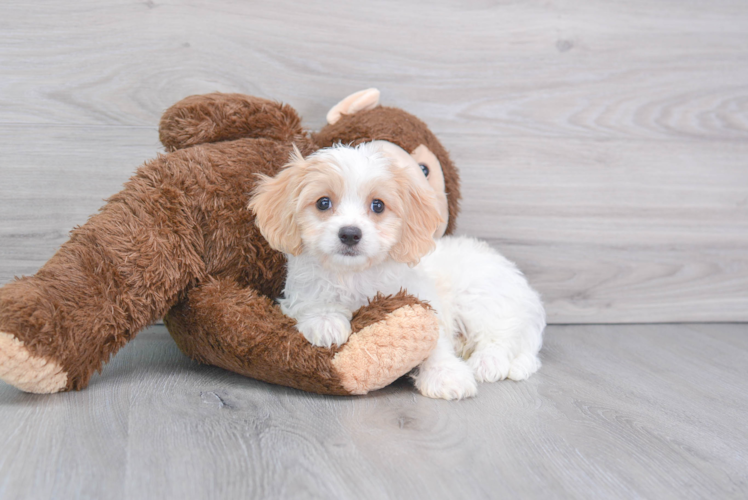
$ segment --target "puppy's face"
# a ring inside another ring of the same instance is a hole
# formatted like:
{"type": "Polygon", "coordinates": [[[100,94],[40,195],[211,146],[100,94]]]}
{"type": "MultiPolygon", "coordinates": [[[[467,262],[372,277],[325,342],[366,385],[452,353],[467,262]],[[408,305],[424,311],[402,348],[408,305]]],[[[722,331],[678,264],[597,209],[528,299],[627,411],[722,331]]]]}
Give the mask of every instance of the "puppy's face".
{"type": "Polygon", "coordinates": [[[379,146],[369,143],[354,148],[338,147],[323,149],[305,159],[296,152],[290,163],[274,178],[262,177],[250,204],[261,232],[274,249],[297,255],[307,251],[315,256],[325,267],[344,270],[362,270],[390,258],[413,265],[434,246],[433,234],[443,222],[433,191],[419,170],[403,168],[383,155],[379,146]]]}

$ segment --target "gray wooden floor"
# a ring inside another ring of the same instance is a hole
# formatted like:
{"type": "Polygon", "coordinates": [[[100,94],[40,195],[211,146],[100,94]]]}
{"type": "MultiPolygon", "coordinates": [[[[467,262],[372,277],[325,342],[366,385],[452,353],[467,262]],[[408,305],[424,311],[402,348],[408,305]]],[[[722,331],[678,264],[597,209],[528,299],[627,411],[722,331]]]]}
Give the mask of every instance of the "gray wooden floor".
{"type": "Polygon", "coordinates": [[[550,326],[543,355],[544,368],[525,383],[505,382],[481,385],[478,397],[458,403],[422,398],[406,380],[365,397],[324,397],[257,382],[212,367],[200,366],[183,357],[161,326],[149,329],[123,350],[86,391],[48,396],[28,395],[0,383],[0,498],[220,499],[233,498],[626,498],[746,498],[748,494],[748,325],[724,324],[609,326],[550,326]]]}

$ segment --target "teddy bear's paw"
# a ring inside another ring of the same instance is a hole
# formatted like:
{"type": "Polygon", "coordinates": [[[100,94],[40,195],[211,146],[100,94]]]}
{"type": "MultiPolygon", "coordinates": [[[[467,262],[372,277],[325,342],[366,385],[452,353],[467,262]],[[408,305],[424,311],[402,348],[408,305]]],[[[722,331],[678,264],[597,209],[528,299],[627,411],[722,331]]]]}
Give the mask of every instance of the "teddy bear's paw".
{"type": "Polygon", "coordinates": [[[0,378],[7,383],[14,386],[23,391],[34,393],[54,393],[65,389],[68,381],[68,375],[59,364],[52,360],[31,354],[21,341],[9,334],[0,331],[0,378]]]}
{"type": "MultiPolygon", "coordinates": [[[[343,386],[352,394],[363,394],[383,387],[391,383],[423,362],[436,345],[439,333],[438,323],[434,312],[420,304],[408,303],[389,312],[381,304],[403,303],[402,296],[391,298],[376,298],[365,311],[370,314],[375,307],[380,319],[361,328],[356,328],[356,332],[340,351],[336,353],[332,363],[341,379],[343,386]]],[[[361,324],[354,319],[354,325],[361,324]]]]}
{"type": "Polygon", "coordinates": [[[429,363],[427,367],[422,366],[414,377],[417,389],[425,396],[432,398],[451,400],[457,400],[472,397],[477,394],[477,383],[470,367],[460,360],[456,359],[453,361],[434,363],[429,363]]]}
{"type": "Polygon", "coordinates": [[[351,327],[349,319],[341,313],[330,312],[306,318],[297,322],[297,328],[309,342],[316,346],[325,347],[329,348],[334,344],[341,346],[347,341],[351,333],[351,327]]]}

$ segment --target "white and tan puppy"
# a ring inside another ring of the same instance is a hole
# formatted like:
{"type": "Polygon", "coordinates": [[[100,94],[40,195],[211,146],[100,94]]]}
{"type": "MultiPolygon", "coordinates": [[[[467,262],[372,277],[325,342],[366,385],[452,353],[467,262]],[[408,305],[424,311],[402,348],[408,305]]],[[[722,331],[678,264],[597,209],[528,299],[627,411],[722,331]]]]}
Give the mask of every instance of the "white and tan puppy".
{"type": "Polygon", "coordinates": [[[393,294],[402,289],[433,306],[439,319],[440,337],[437,347],[412,375],[420,392],[428,397],[459,399],[477,394],[477,381],[495,381],[508,377],[517,381],[528,377],[540,367],[537,354],[541,346],[545,315],[539,298],[515,266],[485,244],[469,238],[447,237],[434,241],[445,229],[443,200],[439,199],[416,161],[402,149],[388,142],[379,141],[352,147],[340,146],[321,150],[305,159],[296,151],[289,164],[275,178],[263,177],[250,204],[258,225],[270,245],[288,255],[288,275],[280,305],[285,314],[296,319],[299,331],[312,343],[319,346],[341,345],[349,338],[352,312],[364,305],[378,293],[393,294]]]}

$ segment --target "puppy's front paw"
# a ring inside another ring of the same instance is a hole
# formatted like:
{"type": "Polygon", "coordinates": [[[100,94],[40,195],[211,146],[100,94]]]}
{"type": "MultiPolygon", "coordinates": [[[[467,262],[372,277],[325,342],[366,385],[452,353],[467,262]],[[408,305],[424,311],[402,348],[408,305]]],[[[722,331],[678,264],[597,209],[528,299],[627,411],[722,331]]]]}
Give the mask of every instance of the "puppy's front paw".
{"type": "Polygon", "coordinates": [[[422,394],[427,397],[450,400],[457,400],[475,396],[477,392],[477,384],[471,369],[464,362],[456,361],[447,363],[429,363],[427,367],[421,366],[415,378],[415,385],[422,394]]]}
{"type": "Polygon", "coordinates": [[[298,321],[297,328],[309,342],[316,346],[326,347],[330,348],[333,344],[342,345],[347,341],[351,333],[351,327],[350,322],[344,315],[337,313],[327,313],[311,317],[298,321]]]}

